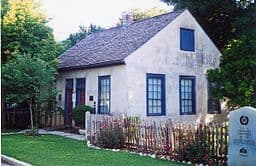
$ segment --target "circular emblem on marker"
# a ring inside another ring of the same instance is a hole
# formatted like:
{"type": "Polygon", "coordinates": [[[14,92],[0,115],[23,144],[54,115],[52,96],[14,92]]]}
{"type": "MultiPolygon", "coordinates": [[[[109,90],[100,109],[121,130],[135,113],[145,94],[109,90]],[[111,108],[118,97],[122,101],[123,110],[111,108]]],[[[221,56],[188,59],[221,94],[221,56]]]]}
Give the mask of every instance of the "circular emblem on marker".
{"type": "Polygon", "coordinates": [[[246,116],[242,115],[240,118],[240,123],[243,125],[247,125],[249,121],[249,118],[246,116]]]}

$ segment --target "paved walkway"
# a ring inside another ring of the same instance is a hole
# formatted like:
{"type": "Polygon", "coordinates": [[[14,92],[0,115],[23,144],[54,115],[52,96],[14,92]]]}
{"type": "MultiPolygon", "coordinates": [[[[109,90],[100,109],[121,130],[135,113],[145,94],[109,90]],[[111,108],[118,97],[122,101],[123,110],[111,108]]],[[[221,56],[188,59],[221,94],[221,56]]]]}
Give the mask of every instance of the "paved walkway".
{"type": "Polygon", "coordinates": [[[50,134],[57,135],[69,138],[76,140],[83,141],[85,141],[85,136],[83,135],[76,134],[63,132],[61,131],[48,131],[41,129],[39,129],[39,134],[50,134]]]}
{"type": "MultiPolygon", "coordinates": [[[[70,138],[76,140],[83,141],[85,140],[85,136],[83,135],[76,134],[63,132],[61,131],[48,131],[43,129],[39,129],[38,132],[40,134],[51,134],[65,137],[70,138]]],[[[5,133],[1,133],[1,135],[5,135],[16,134],[21,134],[26,132],[26,130],[22,130],[24,131],[17,132],[5,133]]]]}
{"type": "Polygon", "coordinates": [[[32,166],[31,164],[18,160],[12,157],[7,156],[2,154],[1,157],[1,165],[6,166],[32,166]]]}
{"type": "Polygon", "coordinates": [[[5,162],[6,161],[1,160],[1,166],[12,166],[12,165],[5,162]]]}

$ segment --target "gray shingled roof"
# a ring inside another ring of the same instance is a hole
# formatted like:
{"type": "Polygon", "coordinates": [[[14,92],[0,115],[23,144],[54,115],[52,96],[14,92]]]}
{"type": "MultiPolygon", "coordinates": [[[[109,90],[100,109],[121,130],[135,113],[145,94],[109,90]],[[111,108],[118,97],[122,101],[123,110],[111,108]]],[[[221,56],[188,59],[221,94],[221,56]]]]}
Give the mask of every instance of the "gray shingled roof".
{"type": "Polygon", "coordinates": [[[100,32],[94,33],[86,37],[74,46],[69,49],[59,56],[60,63],[59,70],[66,70],[86,68],[102,66],[107,65],[111,65],[123,63],[124,59],[140,47],[151,38],[158,32],[171,22],[185,10],[185,9],[173,12],[134,22],[126,26],[121,27],[121,26],[108,29],[100,32]]]}

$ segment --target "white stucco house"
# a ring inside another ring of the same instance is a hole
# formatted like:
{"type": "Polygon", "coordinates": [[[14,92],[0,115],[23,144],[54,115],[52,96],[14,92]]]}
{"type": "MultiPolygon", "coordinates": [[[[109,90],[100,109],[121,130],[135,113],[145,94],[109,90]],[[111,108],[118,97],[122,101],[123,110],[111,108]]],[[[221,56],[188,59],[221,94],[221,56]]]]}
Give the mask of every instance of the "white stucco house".
{"type": "Polygon", "coordinates": [[[88,36],[77,44],[59,56],[60,63],[59,70],[59,74],[57,78],[57,87],[59,94],[57,98],[58,104],[64,108],[65,112],[65,124],[71,124],[71,109],[76,105],[83,104],[93,106],[95,102],[96,113],[101,114],[125,114],[128,116],[138,116],[142,118],[159,119],[170,118],[174,121],[211,121],[217,116],[221,116],[218,105],[215,105],[208,92],[208,83],[206,77],[206,73],[208,69],[218,67],[221,54],[220,52],[195,19],[187,9],[181,10],[129,23],[92,34],[88,36]]]}

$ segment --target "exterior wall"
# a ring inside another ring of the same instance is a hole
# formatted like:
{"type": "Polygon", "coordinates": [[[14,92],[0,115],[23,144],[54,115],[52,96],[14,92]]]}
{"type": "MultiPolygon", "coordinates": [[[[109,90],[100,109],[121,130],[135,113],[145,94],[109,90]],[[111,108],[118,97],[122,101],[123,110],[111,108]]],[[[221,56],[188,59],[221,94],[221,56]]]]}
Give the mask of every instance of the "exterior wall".
{"type": "MultiPolygon", "coordinates": [[[[57,88],[59,92],[60,95],[61,93],[61,100],[59,101],[57,96],[58,105],[64,108],[65,102],[65,80],[69,78],[74,78],[72,79],[81,78],[86,78],[85,87],[85,104],[93,107],[93,102],[96,101],[96,108],[97,110],[98,98],[98,78],[99,76],[110,75],[111,79],[111,90],[110,101],[111,99],[110,108],[110,112],[114,114],[119,114],[127,111],[127,95],[125,65],[121,65],[117,66],[100,68],[97,68],[81,70],[68,71],[59,73],[58,77],[57,78],[57,88]],[[89,101],[89,96],[93,96],[94,100],[95,101],[89,101]]],[[[75,80],[74,82],[74,93],[75,91],[75,80]]],[[[74,106],[75,101],[72,105],[74,106]]]]}
{"type": "Polygon", "coordinates": [[[128,107],[129,111],[128,115],[138,116],[149,119],[166,118],[170,118],[174,121],[188,121],[192,122],[209,121],[213,119],[214,115],[207,114],[207,80],[205,75],[207,70],[208,69],[217,67],[219,63],[219,58],[221,54],[187,9],[178,17],[174,21],[168,25],[146,43],[132,54],[125,59],[126,65],[128,96],[128,107]],[[146,73],[165,74],[166,80],[166,116],[156,116],[146,117],[146,73]],[[180,115],[179,100],[179,75],[196,76],[196,115],[180,115]],[[195,31],[195,52],[180,51],[180,27],[192,29],[195,31]]]}
{"type": "MultiPolygon", "coordinates": [[[[198,122],[203,121],[208,122],[214,120],[224,120],[225,118],[224,114],[216,115],[207,114],[207,101],[208,97],[207,80],[205,74],[208,69],[218,67],[219,63],[219,58],[221,54],[188,10],[186,10],[173,21],[137,50],[126,58],[125,61],[126,65],[70,71],[59,73],[57,80],[57,88],[62,99],[57,103],[64,108],[65,98],[65,80],[68,78],[77,78],[86,77],[86,93],[85,104],[88,105],[93,106],[93,101],[89,101],[89,96],[94,96],[94,100],[98,105],[98,76],[111,75],[111,107],[110,112],[113,114],[126,114],[130,116],[138,116],[144,119],[162,119],[160,120],[171,118],[173,122],[179,122],[183,121],[194,122],[198,122]],[[166,116],[146,116],[146,73],[165,74],[166,88],[166,116]],[[180,115],[179,84],[179,75],[196,76],[196,115],[180,115]],[[180,51],[180,27],[192,29],[195,31],[195,52],[180,51]]],[[[75,81],[74,83],[74,93],[75,91],[75,81]]]]}

